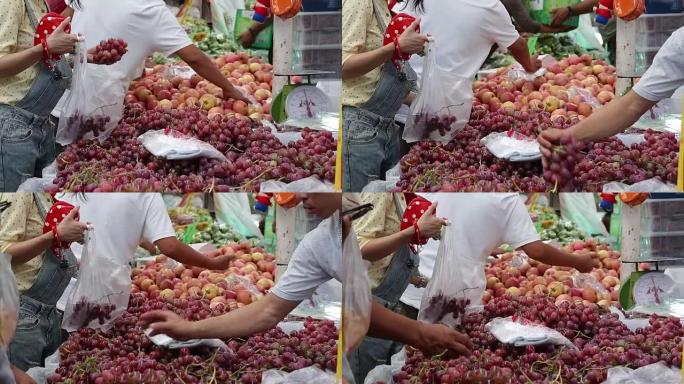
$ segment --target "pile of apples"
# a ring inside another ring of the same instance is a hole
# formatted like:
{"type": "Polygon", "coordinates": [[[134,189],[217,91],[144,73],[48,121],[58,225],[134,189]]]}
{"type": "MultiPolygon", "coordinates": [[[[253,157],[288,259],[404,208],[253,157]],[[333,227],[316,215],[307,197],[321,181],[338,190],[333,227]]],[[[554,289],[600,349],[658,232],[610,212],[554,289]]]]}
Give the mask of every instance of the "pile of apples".
{"type": "Polygon", "coordinates": [[[561,116],[571,119],[575,117],[581,120],[591,115],[596,104],[603,105],[613,100],[615,96],[616,68],[601,60],[594,60],[590,55],[586,54],[581,56],[573,55],[563,59],[549,66],[545,74],[536,78],[532,81],[521,79],[511,81],[508,76],[509,68],[502,68],[491,74],[484,80],[474,81],[473,88],[475,96],[474,105],[486,105],[491,112],[499,110],[514,111],[543,110],[551,113],[553,121],[561,116]]]}
{"type": "Polygon", "coordinates": [[[233,310],[249,304],[256,300],[274,286],[275,256],[266,252],[261,248],[253,247],[249,241],[238,243],[230,243],[209,254],[209,257],[228,255],[234,256],[229,268],[224,271],[211,271],[196,267],[187,266],[176,262],[163,255],[157,256],[156,260],[148,262],[144,267],[132,269],[132,297],[139,297],[143,299],[153,299],[160,298],[172,302],[177,299],[200,300],[208,300],[210,304],[210,309],[233,310]]]}
{"type": "Polygon", "coordinates": [[[189,79],[179,76],[167,77],[168,65],[156,65],[151,73],[140,79],[132,81],[124,100],[125,104],[138,104],[150,110],[160,107],[166,109],[200,108],[208,113],[209,117],[217,115],[224,115],[240,117],[248,116],[258,121],[262,119],[271,120],[272,84],[273,77],[272,65],[265,63],[259,58],[252,57],[244,53],[232,53],[216,58],[215,63],[222,73],[232,84],[246,90],[260,105],[249,105],[243,101],[223,98],[223,90],[194,73],[189,79]]]}
{"type": "Polygon", "coordinates": [[[516,267],[511,265],[514,259],[518,253],[512,252],[504,253],[496,260],[486,266],[487,288],[483,296],[483,303],[487,303],[494,297],[513,296],[511,297],[546,295],[554,298],[557,305],[565,301],[597,305],[604,307],[618,306],[620,282],[619,276],[620,264],[620,253],[611,249],[608,245],[598,244],[593,240],[578,240],[563,247],[566,251],[576,254],[594,254],[600,262],[601,266],[588,274],[597,283],[601,285],[603,289],[596,289],[586,285],[582,287],[575,287],[573,277],[577,271],[571,268],[563,267],[554,267],[529,259],[516,267]]]}

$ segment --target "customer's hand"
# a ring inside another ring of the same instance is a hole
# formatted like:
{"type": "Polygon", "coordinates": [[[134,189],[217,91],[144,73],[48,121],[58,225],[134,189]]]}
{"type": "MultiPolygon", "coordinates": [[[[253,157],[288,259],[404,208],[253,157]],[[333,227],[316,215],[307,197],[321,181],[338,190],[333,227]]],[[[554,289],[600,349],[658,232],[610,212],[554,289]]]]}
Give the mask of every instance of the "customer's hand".
{"type": "Polygon", "coordinates": [[[552,21],[551,25],[553,26],[557,26],[562,24],[570,15],[570,11],[568,7],[561,7],[563,8],[558,8],[554,9],[551,11],[552,15],[552,21]]]}
{"type": "Polygon", "coordinates": [[[184,320],[176,314],[170,311],[165,311],[158,310],[145,313],[141,316],[141,320],[151,328],[151,336],[160,334],[164,334],[176,340],[180,340],[181,341],[191,339],[193,338],[192,329],[192,322],[184,320]]]}
{"type": "Polygon", "coordinates": [[[252,29],[248,29],[239,36],[239,41],[243,48],[248,49],[253,45],[256,39],[256,35],[250,30],[252,29]]]}
{"type": "Polygon", "coordinates": [[[84,238],[85,232],[88,228],[87,224],[78,221],[75,218],[79,211],[79,207],[74,207],[57,227],[57,231],[60,241],[67,242],[81,242],[84,238]]]}
{"type": "Polygon", "coordinates": [[[419,28],[420,23],[420,19],[416,19],[398,38],[399,46],[401,53],[406,54],[418,54],[423,52],[425,44],[428,40],[428,37],[417,32],[419,28]]]}
{"type": "Polygon", "coordinates": [[[17,384],[37,384],[37,382],[26,373],[23,371],[13,366],[12,367],[12,372],[13,372],[16,383],[17,384]]]}
{"type": "Polygon", "coordinates": [[[413,346],[419,349],[424,353],[430,356],[434,355],[438,355],[446,352],[450,356],[462,355],[469,356],[473,347],[472,343],[467,336],[448,327],[442,324],[430,324],[419,322],[418,333],[419,331],[418,344],[413,346]]]}
{"type": "Polygon", "coordinates": [[[437,207],[437,203],[433,203],[430,207],[420,218],[417,223],[420,233],[420,237],[426,239],[432,238],[440,234],[442,226],[446,224],[446,220],[435,215],[435,211],[437,207]]]}
{"type": "Polygon", "coordinates": [[[76,44],[79,40],[79,37],[75,34],[70,34],[65,31],[66,28],[69,24],[71,18],[67,17],[46,39],[49,53],[54,54],[75,53],[76,44]]]}

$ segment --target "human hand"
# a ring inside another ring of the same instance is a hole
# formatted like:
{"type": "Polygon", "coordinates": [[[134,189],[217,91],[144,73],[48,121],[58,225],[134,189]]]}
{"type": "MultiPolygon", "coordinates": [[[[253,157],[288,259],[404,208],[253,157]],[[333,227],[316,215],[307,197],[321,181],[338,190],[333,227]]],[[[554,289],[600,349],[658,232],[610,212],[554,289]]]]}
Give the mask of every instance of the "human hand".
{"type": "Polygon", "coordinates": [[[543,156],[543,159],[551,156],[554,146],[562,142],[570,142],[573,138],[571,129],[564,129],[551,128],[542,131],[538,137],[538,141],[540,145],[540,149],[543,156]]]}
{"type": "Polygon", "coordinates": [[[37,384],[37,382],[26,373],[23,371],[13,366],[12,367],[12,372],[13,372],[16,383],[17,384],[37,384]]]}
{"type": "Polygon", "coordinates": [[[399,46],[401,53],[406,54],[418,54],[423,52],[425,45],[428,41],[428,37],[417,32],[420,24],[420,19],[416,19],[399,37],[398,40],[399,46]]]}
{"type": "Polygon", "coordinates": [[[66,27],[69,25],[71,18],[67,17],[62,22],[47,38],[46,41],[50,55],[51,54],[75,53],[76,43],[81,39],[75,34],[70,34],[65,31],[66,27]]]}
{"type": "Polygon", "coordinates": [[[437,203],[433,203],[430,207],[420,218],[417,223],[420,232],[420,236],[425,239],[432,238],[439,235],[441,231],[442,226],[446,224],[446,220],[442,218],[438,218],[435,214],[435,211],[437,207],[437,203]]]}
{"type": "Polygon", "coordinates": [[[530,62],[529,66],[525,66],[525,71],[529,73],[536,73],[542,66],[541,60],[535,55],[534,56],[530,56],[530,62]]]}
{"type": "Polygon", "coordinates": [[[599,262],[596,257],[596,253],[586,253],[588,254],[574,255],[575,259],[574,266],[575,269],[582,273],[586,273],[591,272],[594,268],[598,268],[601,266],[599,262]]]}
{"type": "Polygon", "coordinates": [[[570,9],[567,7],[561,7],[563,8],[558,8],[554,9],[551,11],[552,15],[552,21],[551,25],[554,26],[558,26],[562,24],[570,15],[570,9]]]}
{"type": "Polygon", "coordinates": [[[414,346],[428,355],[438,355],[447,352],[448,355],[453,356],[462,355],[469,356],[473,345],[467,336],[448,327],[442,324],[431,324],[419,322],[418,337],[418,345],[414,346]]]}
{"type": "Polygon", "coordinates": [[[233,98],[231,99],[239,100],[243,101],[248,104],[256,104],[256,100],[250,97],[247,92],[240,88],[232,85],[228,88],[223,88],[223,97],[226,99],[233,98]]]}
{"type": "Polygon", "coordinates": [[[233,255],[220,255],[210,259],[210,269],[215,270],[219,270],[224,271],[230,268],[230,263],[232,259],[233,261],[233,255]]]}
{"type": "Polygon", "coordinates": [[[248,29],[239,36],[239,41],[243,48],[247,49],[251,47],[254,43],[256,39],[256,34],[251,31],[251,29],[248,29]]]}
{"type": "Polygon", "coordinates": [[[88,228],[87,223],[82,223],[75,219],[75,218],[79,211],[79,207],[74,207],[67,215],[57,227],[57,231],[60,241],[71,243],[72,242],[79,242],[83,241],[85,232],[88,228]]]}
{"type": "Polygon", "coordinates": [[[156,310],[145,313],[140,317],[143,323],[149,326],[151,330],[151,336],[160,334],[164,334],[176,340],[180,340],[180,341],[192,339],[192,326],[193,322],[187,321],[171,311],[166,311],[156,310]]]}

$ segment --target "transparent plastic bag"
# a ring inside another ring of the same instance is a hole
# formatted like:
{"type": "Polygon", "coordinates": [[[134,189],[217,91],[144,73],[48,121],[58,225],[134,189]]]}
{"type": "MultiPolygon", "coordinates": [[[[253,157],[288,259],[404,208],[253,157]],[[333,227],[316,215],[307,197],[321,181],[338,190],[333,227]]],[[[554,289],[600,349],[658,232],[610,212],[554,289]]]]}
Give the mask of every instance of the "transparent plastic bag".
{"type": "Polygon", "coordinates": [[[608,292],[604,286],[592,275],[587,273],[583,273],[575,272],[572,278],[574,287],[579,289],[590,288],[599,293],[603,294],[608,292]]]}
{"type": "Polygon", "coordinates": [[[248,195],[245,193],[215,193],[213,196],[217,220],[228,225],[233,228],[245,238],[255,238],[262,239],[263,235],[254,221],[249,203],[248,195]]]}
{"type": "Polygon", "coordinates": [[[457,132],[465,126],[470,117],[473,96],[472,87],[472,79],[447,71],[440,69],[435,61],[437,55],[434,43],[428,43],[419,95],[412,105],[410,113],[405,126],[402,138],[410,143],[425,140],[431,140],[445,142],[450,142],[455,136],[457,132]]]}
{"type": "Polygon", "coordinates": [[[557,331],[539,324],[534,324],[523,319],[513,319],[511,316],[506,318],[497,318],[493,319],[485,325],[486,329],[501,342],[505,344],[511,344],[517,347],[551,344],[565,346],[571,348],[577,348],[573,343],[557,331]]]}
{"type": "Polygon", "coordinates": [[[19,297],[13,272],[12,273],[9,256],[5,254],[0,254],[0,348],[8,347],[15,334],[19,311],[19,297]]]}
{"type": "Polygon", "coordinates": [[[62,328],[68,332],[72,332],[85,327],[97,329],[109,330],[113,321],[126,311],[131,290],[130,266],[121,260],[116,260],[108,255],[98,254],[98,250],[94,230],[87,230],[81,261],[81,267],[77,285],[67,301],[62,323],[62,328]]]}
{"type": "Polygon", "coordinates": [[[213,0],[210,4],[212,19],[212,27],[216,33],[220,33],[226,36],[232,36],[234,28],[236,14],[239,9],[246,9],[244,0],[213,0]]]}
{"type": "Polygon", "coordinates": [[[335,188],[332,184],[325,182],[314,176],[311,176],[306,178],[294,181],[290,183],[286,183],[278,181],[270,180],[263,182],[260,187],[260,192],[265,193],[279,193],[283,192],[302,193],[306,192],[308,193],[335,192],[335,188]]]}
{"type": "Polygon", "coordinates": [[[123,115],[123,100],[125,88],[117,78],[111,75],[106,65],[87,64],[87,50],[84,40],[77,43],[74,58],[73,78],[70,90],[65,95],[64,105],[61,111],[56,136],[57,144],[68,145],[79,139],[90,139],[97,138],[102,142],[107,139],[123,115]]]}
{"type": "Polygon", "coordinates": [[[156,156],[171,160],[184,160],[200,158],[212,158],[227,162],[228,160],[223,154],[211,145],[198,139],[187,136],[175,130],[153,130],[145,132],[137,138],[149,152],[156,156]]]}
{"type": "Polygon", "coordinates": [[[481,145],[485,146],[492,154],[498,158],[508,160],[513,162],[522,161],[531,161],[541,159],[541,154],[538,141],[513,131],[508,131],[504,132],[496,132],[488,135],[480,140],[481,145]]]}
{"type": "Polygon", "coordinates": [[[264,384],[309,384],[314,383],[329,384],[333,384],[337,383],[335,373],[324,371],[315,366],[311,366],[288,373],[278,370],[269,370],[263,373],[261,383],[264,384]]]}
{"type": "Polygon", "coordinates": [[[56,177],[57,170],[56,165],[56,161],[54,161],[42,170],[42,176],[39,178],[30,178],[21,183],[16,192],[43,192],[49,187],[54,185],[53,182],[56,177]]]}
{"type": "Polygon", "coordinates": [[[646,193],[644,192],[653,193],[672,193],[677,192],[677,186],[673,184],[665,183],[661,180],[656,178],[653,178],[630,185],[618,182],[611,182],[603,185],[603,193],[612,193],[633,192],[646,193]]]}
{"type": "Polygon", "coordinates": [[[660,362],[650,365],[644,366],[635,370],[625,367],[613,367],[608,369],[607,376],[607,380],[602,384],[651,384],[655,383],[662,384],[680,384],[682,381],[682,375],[680,371],[674,368],[668,367],[664,364],[660,362]]]}
{"type": "Polygon", "coordinates": [[[390,361],[390,365],[381,365],[377,366],[370,371],[364,380],[364,384],[374,384],[380,382],[389,384],[393,383],[393,375],[399,372],[405,364],[407,357],[405,348],[402,348],[399,352],[392,356],[390,361]]]}
{"type": "Polygon", "coordinates": [[[482,296],[486,287],[485,267],[484,262],[478,258],[458,252],[459,246],[456,242],[453,232],[457,230],[453,225],[447,225],[443,227],[433,274],[426,288],[422,298],[418,319],[430,323],[442,323],[448,326],[454,327],[460,324],[467,307],[480,305],[482,296]]]}
{"type": "Polygon", "coordinates": [[[568,95],[568,100],[571,100],[577,104],[582,103],[586,103],[592,107],[592,111],[602,107],[602,104],[588,91],[578,87],[572,86],[567,89],[568,95]]]}
{"type": "Polygon", "coordinates": [[[342,321],[344,340],[343,339],[344,353],[350,353],[360,345],[368,330],[370,322],[372,299],[371,290],[367,272],[367,266],[362,257],[360,248],[356,238],[352,231],[347,237],[343,245],[343,259],[342,274],[344,291],[343,296],[343,316],[342,321]]]}

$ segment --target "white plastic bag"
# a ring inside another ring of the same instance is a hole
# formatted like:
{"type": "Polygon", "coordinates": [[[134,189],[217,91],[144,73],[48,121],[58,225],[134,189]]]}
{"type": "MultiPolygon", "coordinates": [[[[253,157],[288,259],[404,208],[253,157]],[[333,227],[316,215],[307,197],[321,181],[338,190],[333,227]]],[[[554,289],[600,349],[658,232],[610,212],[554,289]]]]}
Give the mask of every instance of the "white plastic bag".
{"type": "Polygon", "coordinates": [[[74,59],[74,67],[71,88],[65,95],[64,105],[61,111],[56,137],[58,144],[67,145],[79,139],[91,139],[96,138],[103,142],[109,135],[123,115],[123,99],[125,92],[125,87],[118,78],[112,75],[106,65],[87,64],[87,49],[84,42],[78,42],[74,59]]]}
{"type": "Polygon", "coordinates": [[[269,370],[263,373],[261,383],[264,384],[309,384],[313,383],[328,384],[333,384],[337,383],[335,374],[330,372],[324,371],[315,366],[311,366],[288,373],[277,370],[269,370]]]}
{"type": "Polygon", "coordinates": [[[80,273],[76,288],[70,296],[65,309],[62,324],[62,328],[69,332],[72,332],[85,327],[107,330],[111,328],[111,323],[127,310],[131,288],[130,268],[127,263],[115,259],[115,255],[98,254],[98,250],[94,230],[90,229],[86,234],[86,238],[82,256],[80,273]]]}
{"type": "Polygon", "coordinates": [[[227,224],[238,232],[245,238],[255,238],[262,239],[263,235],[254,221],[251,212],[248,195],[245,193],[216,193],[213,195],[217,221],[227,224]]]}
{"type": "Polygon", "coordinates": [[[145,336],[153,343],[158,346],[170,349],[193,348],[203,346],[211,348],[217,348],[225,350],[229,349],[225,343],[219,339],[195,339],[180,341],[174,339],[164,334],[159,334],[152,336],[150,336],[152,329],[149,328],[144,331],[145,336]]]}
{"type": "Polygon", "coordinates": [[[485,137],[480,140],[481,145],[485,146],[496,158],[504,159],[515,162],[522,161],[531,161],[541,159],[541,153],[538,141],[534,139],[525,136],[515,131],[507,131],[505,132],[494,132],[485,137]]]}
{"type": "Polygon", "coordinates": [[[360,345],[368,330],[370,323],[372,300],[371,290],[367,272],[367,266],[362,257],[360,248],[353,230],[347,237],[343,244],[343,264],[342,269],[343,287],[343,315],[342,322],[344,341],[343,339],[344,353],[346,354],[352,352],[360,345]]]}
{"type": "Polygon", "coordinates": [[[662,363],[657,363],[645,366],[635,370],[624,367],[613,367],[608,369],[607,376],[607,380],[602,384],[651,384],[655,383],[662,384],[680,384],[682,381],[682,375],[678,369],[668,367],[662,363]]]}
{"type": "Polygon", "coordinates": [[[458,251],[459,246],[455,241],[455,237],[453,233],[456,229],[451,224],[443,227],[434,270],[432,277],[426,288],[422,298],[418,319],[430,323],[442,323],[451,327],[459,325],[467,307],[480,305],[482,296],[486,287],[485,269],[484,261],[471,255],[465,255],[458,251]]]}
{"type": "Polygon", "coordinates": [[[16,286],[16,282],[10,264],[9,256],[5,254],[0,254],[0,348],[8,347],[15,334],[19,311],[19,295],[16,286]]]}
{"type": "Polygon", "coordinates": [[[54,161],[42,170],[42,176],[39,178],[30,178],[21,183],[16,192],[44,192],[48,187],[53,185],[53,182],[56,177],[57,170],[56,165],[56,161],[54,161]]]}
{"type": "Polygon", "coordinates": [[[597,205],[595,199],[595,195],[591,193],[568,193],[559,195],[561,212],[561,217],[565,218],[576,224],[585,232],[593,236],[601,236],[608,237],[609,234],[602,222],[602,214],[598,212],[597,205]]]}
{"type": "Polygon", "coordinates": [[[641,192],[639,193],[673,193],[677,192],[677,187],[673,184],[665,183],[656,178],[653,178],[630,185],[618,182],[611,182],[603,185],[603,193],[641,192]]]}
{"type": "Polygon", "coordinates": [[[264,181],[260,186],[260,192],[265,193],[279,193],[283,192],[300,193],[316,193],[335,192],[335,187],[330,183],[322,181],[315,176],[311,176],[306,178],[287,183],[271,180],[264,181]]]}
{"type": "Polygon", "coordinates": [[[505,318],[497,318],[493,319],[485,325],[486,329],[502,343],[507,344],[511,344],[517,347],[552,344],[565,346],[571,348],[577,348],[573,343],[557,331],[542,325],[527,322],[522,319],[515,320],[511,317],[505,318]]]}
{"type": "Polygon", "coordinates": [[[364,380],[364,384],[374,384],[378,382],[382,382],[388,384],[393,383],[393,375],[399,372],[405,364],[407,357],[405,348],[402,348],[399,352],[392,356],[390,361],[391,365],[381,365],[377,366],[370,371],[364,380]]]}
{"type": "Polygon", "coordinates": [[[412,105],[410,115],[407,120],[402,138],[410,143],[425,140],[431,140],[445,142],[451,141],[459,130],[463,128],[469,120],[472,106],[473,93],[472,88],[472,79],[439,68],[436,62],[436,54],[434,43],[428,43],[426,55],[424,61],[424,69],[420,87],[420,93],[412,105]]]}
{"type": "Polygon", "coordinates": [[[198,139],[186,136],[179,132],[174,130],[150,130],[139,136],[138,139],[149,152],[156,156],[171,160],[184,160],[200,158],[204,157],[217,159],[223,161],[229,160],[219,151],[211,145],[198,139]]]}
{"type": "Polygon", "coordinates": [[[215,32],[228,36],[232,36],[237,10],[242,9],[246,9],[244,0],[212,0],[210,4],[212,17],[212,26],[215,32]]]}
{"type": "Polygon", "coordinates": [[[46,358],[44,367],[34,367],[29,369],[26,373],[34,380],[39,384],[47,384],[47,378],[55,373],[59,367],[60,361],[59,349],[51,355],[46,358]]]}

